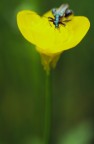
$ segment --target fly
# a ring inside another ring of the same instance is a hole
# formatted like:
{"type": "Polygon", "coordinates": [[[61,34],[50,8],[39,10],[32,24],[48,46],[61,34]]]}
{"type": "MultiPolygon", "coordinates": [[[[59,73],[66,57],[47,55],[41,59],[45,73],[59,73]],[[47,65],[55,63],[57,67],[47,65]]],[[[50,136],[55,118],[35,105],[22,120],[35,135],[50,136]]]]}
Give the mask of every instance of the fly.
{"type": "Polygon", "coordinates": [[[55,28],[59,28],[59,26],[60,24],[64,26],[65,26],[65,22],[69,22],[70,20],[71,19],[67,19],[63,20],[63,18],[67,18],[74,13],[73,12],[73,11],[69,9],[69,5],[67,4],[62,4],[58,9],[54,8],[52,9],[52,13],[54,17],[55,18],[49,17],[48,18],[48,19],[51,23],[52,21],[55,26],[55,28]]]}

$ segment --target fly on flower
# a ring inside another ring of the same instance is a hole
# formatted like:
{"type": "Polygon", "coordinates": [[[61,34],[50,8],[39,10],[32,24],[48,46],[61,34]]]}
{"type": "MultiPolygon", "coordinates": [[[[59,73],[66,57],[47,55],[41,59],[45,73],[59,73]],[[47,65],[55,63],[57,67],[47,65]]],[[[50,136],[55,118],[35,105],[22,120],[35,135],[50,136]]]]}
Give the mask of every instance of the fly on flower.
{"type": "Polygon", "coordinates": [[[55,28],[59,28],[59,26],[60,24],[64,26],[67,25],[65,23],[70,21],[72,20],[68,18],[72,15],[73,15],[73,11],[69,9],[69,5],[67,4],[62,4],[58,9],[54,8],[52,9],[52,13],[54,17],[55,18],[49,17],[48,18],[51,23],[52,21],[55,26],[55,28]],[[65,18],[66,18],[66,19],[65,20],[65,18]]]}
{"type": "Polygon", "coordinates": [[[67,50],[74,47],[78,44],[79,44],[86,34],[90,27],[90,22],[88,18],[84,16],[75,16],[71,17],[73,14],[72,10],[69,9],[69,5],[68,4],[64,4],[57,8],[52,9],[52,11],[49,11],[41,16],[39,15],[35,12],[31,10],[23,10],[17,13],[17,24],[20,31],[24,37],[26,39],[31,43],[35,45],[36,47],[36,49],[40,54],[42,58],[42,63],[45,69],[45,70],[49,70],[50,68],[55,67],[58,60],[60,56],[60,54],[66,50],[67,50]],[[53,24],[52,27],[55,26],[56,31],[52,28],[50,28],[49,23],[50,22],[53,24]],[[58,29],[58,28],[60,27],[60,33],[58,29]],[[62,24],[62,28],[61,26],[62,24]],[[66,24],[66,28],[65,26],[66,24]]]}

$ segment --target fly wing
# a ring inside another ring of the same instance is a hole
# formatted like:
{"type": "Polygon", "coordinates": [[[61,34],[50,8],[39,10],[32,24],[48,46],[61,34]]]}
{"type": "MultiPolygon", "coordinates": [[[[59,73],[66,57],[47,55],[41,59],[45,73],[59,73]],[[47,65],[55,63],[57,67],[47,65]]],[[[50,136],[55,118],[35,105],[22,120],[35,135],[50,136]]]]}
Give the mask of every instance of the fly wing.
{"type": "Polygon", "coordinates": [[[61,16],[63,16],[64,15],[66,10],[68,9],[69,5],[67,4],[62,4],[58,9],[57,7],[56,13],[60,15],[61,16]]]}

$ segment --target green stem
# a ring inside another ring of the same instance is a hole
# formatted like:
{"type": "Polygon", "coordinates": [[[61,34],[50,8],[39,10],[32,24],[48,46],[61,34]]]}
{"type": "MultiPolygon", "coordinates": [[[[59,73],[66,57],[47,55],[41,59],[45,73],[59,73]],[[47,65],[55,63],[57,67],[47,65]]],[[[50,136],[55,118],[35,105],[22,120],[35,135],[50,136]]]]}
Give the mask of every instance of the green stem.
{"type": "Polygon", "coordinates": [[[44,139],[45,143],[43,144],[50,144],[51,142],[51,130],[52,116],[52,101],[51,86],[51,74],[49,73],[50,74],[46,73],[46,80],[45,95],[45,120],[44,135],[44,139]]]}

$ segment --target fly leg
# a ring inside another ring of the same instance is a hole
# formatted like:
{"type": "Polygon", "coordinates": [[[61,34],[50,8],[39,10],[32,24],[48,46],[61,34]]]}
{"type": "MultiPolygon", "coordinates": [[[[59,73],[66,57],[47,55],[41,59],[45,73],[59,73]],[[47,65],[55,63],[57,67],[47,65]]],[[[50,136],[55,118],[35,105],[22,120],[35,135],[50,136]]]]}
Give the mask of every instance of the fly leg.
{"type": "Polygon", "coordinates": [[[66,26],[66,24],[65,23],[70,21],[72,20],[64,20],[62,23],[61,21],[58,23],[64,26],[66,26]]]}
{"type": "Polygon", "coordinates": [[[51,20],[55,20],[51,17],[48,17],[49,22],[51,20]]]}
{"type": "MultiPolygon", "coordinates": [[[[54,19],[52,17],[48,17],[49,22],[54,22],[54,19]]],[[[49,23],[51,27],[53,26],[49,23]]]]}
{"type": "Polygon", "coordinates": [[[58,23],[64,26],[66,26],[66,24],[62,22],[60,22],[58,23]]]}
{"type": "Polygon", "coordinates": [[[65,20],[62,22],[68,22],[72,20],[70,20],[65,20]]]}

